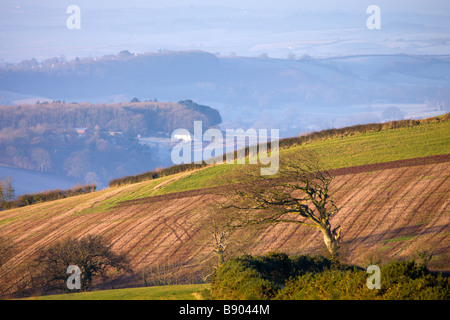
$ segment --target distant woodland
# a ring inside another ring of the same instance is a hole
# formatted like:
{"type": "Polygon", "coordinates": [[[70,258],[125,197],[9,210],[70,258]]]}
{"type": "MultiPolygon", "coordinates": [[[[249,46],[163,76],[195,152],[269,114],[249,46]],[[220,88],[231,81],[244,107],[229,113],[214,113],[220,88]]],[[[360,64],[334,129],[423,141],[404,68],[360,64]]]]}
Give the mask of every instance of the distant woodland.
{"type": "MultiPolygon", "coordinates": [[[[299,57],[291,56],[287,59],[270,58],[266,55],[251,57],[228,56],[199,51],[166,51],[135,53],[124,50],[119,53],[95,57],[82,57],[69,60],[63,57],[56,57],[39,61],[35,58],[17,63],[0,63],[0,104],[13,105],[24,103],[34,103],[39,99],[47,101],[59,100],[68,102],[75,101],[108,102],[129,101],[134,97],[142,99],[152,99],[156,97],[162,101],[177,101],[185,97],[192,97],[197,101],[206,101],[218,107],[225,122],[232,123],[235,128],[279,128],[283,137],[295,136],[301,132],[392,120],[382,118],[380,114],[384,108],[394,106],[406,111],[404,117],[427,117],[450,111],[450,56],[374,55],[361,55],[324,58],[305,55],[299,57]],[[416,105],[423,105],[418,111],[416,105]]],[[[153,122],[153,126],[164,126],[162,122],[153,122]]]]}
{"type": "Polygon", "coordinates": [[[101,104],[53,102],[38,103],[34,105],[0,106],[0,164],[44,172],[56,173],[75,178],[82,183],[95,184],[100,187],[106,186],[110,179],[153,169],[157,164],[155,157],[155,151],[138,143],[137,136],[163,136],[170,137],[171,132],[178,128],[192,129],[194,120],[202,120],[204,129],[221,123],[221,116],[215,109],[186,100],[178,103],[156,102],[134,102],[118,104],[101,104]]]}

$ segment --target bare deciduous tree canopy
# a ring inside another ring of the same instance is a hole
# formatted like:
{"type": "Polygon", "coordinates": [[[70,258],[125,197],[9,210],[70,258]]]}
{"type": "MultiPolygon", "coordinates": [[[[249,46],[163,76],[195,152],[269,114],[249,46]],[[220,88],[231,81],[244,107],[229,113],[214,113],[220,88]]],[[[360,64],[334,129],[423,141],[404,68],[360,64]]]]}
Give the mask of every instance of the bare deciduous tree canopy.
{"type": "Polygon", "coordinates": [[[235,190],[236,196],[236,202],[228,206],[241,210],[242,214],[248,216],[246,224],[264,224],[293,223],[315,228],[322,232],[327,249],[332,256],[337,256],[339,248],[340,236],[340,227],[333,228],[329,220],[337,213],[338,209],[331,198],[329,187],[333,180],[333,176],[327,171],[322,170],[319,157],[314,153],[306,150],[294,156],[285,156],[282,160],[278,179],[268,179],[262,178],[259,182],[242,189],[235,190]]]}
{"type": "Polygon", "coordinates": [[[90,290],[94,276],[104,276],[108,268],[114,268],[120,270],[128,270],[128,262],[124,255],[115,253],[104,239],[100,236],[90,236],[80,239],[69,238],[41,251],[36,261],[40,286],[45,289],[61,289],[65,290],[65,282],[68,276],[66,272],[69,265],[77,265],[81,270],[81,290],[90,290]]]}

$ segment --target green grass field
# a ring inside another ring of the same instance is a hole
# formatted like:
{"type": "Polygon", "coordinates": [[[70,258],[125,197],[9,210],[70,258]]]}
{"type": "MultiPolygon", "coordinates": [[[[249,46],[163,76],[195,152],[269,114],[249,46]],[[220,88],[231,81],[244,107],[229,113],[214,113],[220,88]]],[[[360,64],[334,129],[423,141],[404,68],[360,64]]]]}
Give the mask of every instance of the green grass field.
{"type": "MultiPolygon", "coordinates": [[[[385,162],[450,153],[450,121],[426,123],[416,126],[365,133],[357,133],[349,136],[328,138],[303,145],[280,149],[280,159],[287,155],[301,153],[305,148],[319,153],[324,169],[332,169],[385,162]]],[[[209,167],[173,182],[161,189],[156,194],[160,194],[183,191],[215,186],[244,181],[251,170],[259,170],[255,165],[245,165],[223,164],[209,167]]]]}
{"type": "Polygon", "coordinates": [[[132,288],[96,291],[88,292],[72,293],[56,295],[43,296],[27,298],[27,300],[194,300],[201,299],[200,292],[210,288],[210,284],[206,283],[207,284],[170,285],[164,286],[148,287],[132,288]]]}
{"type": "Polygon", "coordinates": [[[151,196],[157,193],[157,186],[170,178],[172,178],[176,175],[173,176],[168,176],[157,179],[134,184],[126,192],[122,192],[103,201],[95,204],[91,207],[80,212],[76,213],[76,215],[81,214],[87,214],[97,212],[105,212],[119,204],[121,202],[151,196]]]}
{"type": "MultiPolygon", "coordinates": [[[[439,122],[427,122],[416,126],[361,133],[352,133],[351,135],[326,138],[302,145],[280,149],[280,159],[282,160],[284,156],[295,155],[306,149],[317,152],[325,169],[331,169],[370,164],[450,153],[450,121],[443,121],[439,122]]],[[[114,188],[100,191],[112,195],[75,214],[87,214],[95,212],[105,212],[124,201],[169,193],[205,188],[241,182],[251,179],[251,173],[257,173],[259,169],[258,165],[217,164],[201,169],[186,173],[180,173],[117,188],[121,189],[120,193],[112,194],[114,188]]]]}

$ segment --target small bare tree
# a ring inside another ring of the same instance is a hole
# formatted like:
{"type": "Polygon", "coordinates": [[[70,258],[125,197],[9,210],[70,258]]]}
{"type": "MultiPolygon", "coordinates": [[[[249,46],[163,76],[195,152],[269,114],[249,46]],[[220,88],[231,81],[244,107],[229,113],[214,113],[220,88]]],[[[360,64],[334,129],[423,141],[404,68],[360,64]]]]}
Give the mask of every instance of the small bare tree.
{"type": "Polygon", "coordinates": [[[285,157],[281,163],[279,175],[276,179],[261,178],[261,181],[240,189],[235,190],[237,197],[236,204],[229,205],[246,212],[253,211],[253,218],[248,220],[247,224],[264,224],[293,223],[319,229],[322,233],[325,245],[332,257],[337,257],[339,248],[341,232],[340,227],[332,228],[330,220],[339,210],[332,200],[329,188],[334,177],[327,171],[321,170],[319,158],[315,153],[308,151],[302,151],[301,153],[285,157]]]}
{"type": "Polygon", "coordinates": [[[12,184],[12,180],[9,176],[6,181],[6,200],[7,202],[11,202],[14,198],[15,194],[15,190],[12,184]]]}
{"type": "Polygon", "coordinates": [[[0,179],[0,210],[5,209],[6,202],[6,198],[5,189],[3,185],[3,183],[0,179]]]}
{"type": "Polygon", "coordinates": [[[234,208],[223,203],[219,203],[209,208],[208,209],[209,214],[203,222],[200,229],[203,234],[199,243],[203,245],[206,243],[210,245],[214,254],[212,258],[218,259],[213,263],[212,272],[205,276],[204,280],[213,274],[218,268],[224,264],[228,256],[237,250],[242,250],[248,242],[249,233],[242,234],[239,238],[235,237],[235,232],[240,228],[249,226],[248,219],[234,208]]]}
{"type": "Polygon", "coordinates": [[[225,261],[224,255],[230,244],[232,243],[231,236],[234,231],[237,227],[236,222],[233,217],[228,216],[220,211],[214,211],[209,219],[207,220],[209,224],[206,228],[211,237],[213,241],[213,251],[217,256],[217,266],[221,266],[225,261]]]}
{"type": "Polygon", "coordinates": [[[12,181],[10,177],[9,177],[4,181],[0,179],[0,209],[8,209],[12,207],[12,203],[14,198],[14,194],[15,190],[12,185],[12,181]]]}

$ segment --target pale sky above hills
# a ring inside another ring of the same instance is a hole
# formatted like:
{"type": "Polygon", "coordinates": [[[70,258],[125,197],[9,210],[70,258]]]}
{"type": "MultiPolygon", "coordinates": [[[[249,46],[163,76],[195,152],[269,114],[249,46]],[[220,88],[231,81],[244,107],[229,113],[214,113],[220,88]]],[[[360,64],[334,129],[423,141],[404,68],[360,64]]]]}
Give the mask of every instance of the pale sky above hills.
{"type": "Polygon", "coordinates": [[[321,56],[334,56],[358,54],[393,54],[400,53],[423,54],[450,54],[450,1],[435,1],[371,1],[315,1],[281,0],[277,1],[197,0],[176,1],[172,0],[150,1],[139,0],[119,1],[96,0],[60,1],[3,0],[0,5],[0,62],[17,62],[34,57],[40,60],[56,56],[64,56],[68,59],[93,55],[115,54],[123,50],[134,52],[153,52],[159,49],[176,50],[200,50],[227,55],[255,56],[265,53],[272,57],[286,58],[287,54],[321,56]],[[70,4],[77,4],[81,11],[81,30],[69,30],[65,24],[69,15],[65,11],[70,4]],[[365,11],[370,4],[377,4],[381,10],[381,30],[369,30],[366,26],[366,21],[370,15],[365,11]]]}

